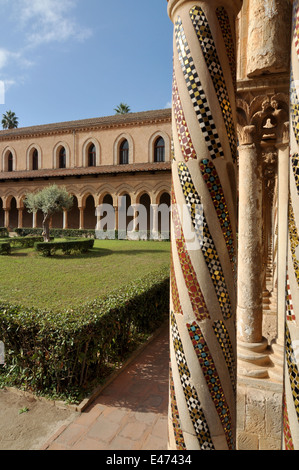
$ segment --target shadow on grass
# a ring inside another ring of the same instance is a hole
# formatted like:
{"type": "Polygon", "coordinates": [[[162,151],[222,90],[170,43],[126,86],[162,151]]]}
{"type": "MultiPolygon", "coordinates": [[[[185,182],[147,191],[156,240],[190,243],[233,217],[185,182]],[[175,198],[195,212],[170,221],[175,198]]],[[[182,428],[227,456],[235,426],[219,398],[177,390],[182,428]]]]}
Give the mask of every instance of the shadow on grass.
{"type": "Polygon", "coordinates": [[[55,259],[76,259],[95,258],[99,258],[113,254],[115,252],[112,250],[99,248],[95,248],[86,253],[80,253],[66,254],[60,253],[51,255],[50,258],[55,259]]]}
{"type": "Polygon", "coordinates": [[[9,256],[10,257],[25,257],[29,256],[29,253],[21,252],[14,252],[12,251],[9,256]]]}
{"type": "MultiPolygon", "coordinates": [[[[86,253],[82,253],[64,254],[61,251],[48,257],[52,259],[80,259],[97,258],[101,258],[106,256],[117,255],[122,254],[120,255],[136,256],[147,253],[165,253],[165,250],[143,250],[145,249],[139,250],[134,249],[132,250],[113,250],[102,248],[93,248],[86,253]]],[[[40,254],[31,250],[29,252],[17,251],[12,250],[11,254],[7,256],[15,258],[20,257],[27,257],[38,256],[42,258],[44,257],[40,254]]]]}

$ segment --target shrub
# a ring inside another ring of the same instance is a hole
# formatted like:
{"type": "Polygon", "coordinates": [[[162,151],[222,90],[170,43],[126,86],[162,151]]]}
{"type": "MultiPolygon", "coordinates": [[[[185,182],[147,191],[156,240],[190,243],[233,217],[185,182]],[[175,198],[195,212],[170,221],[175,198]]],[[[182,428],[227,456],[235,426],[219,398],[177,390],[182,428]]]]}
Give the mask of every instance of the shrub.
{"type": "Polygon", "coordinates": [[[58,314],[53,312],[27,308],[0,303],[0,339],[5,343],[5,371],[17,371],[17,381],[35,391],[51,391],[57,393],[63,393],[75,387],[82,387],[94,379],[101,371],[102,366],[108,362],[122,360],[130,349],[131,343],[138,334],[150,334],[164,321],[169,309],[169,269],[165,268],[106,296],[85,304],[76,310],[64,311],[58,314]]]}
{"type": "Polygon", "coordinates": [[[58,241],[50,242],[38,242],[34,245],[37,252],[38,252],[44,256],[50,256],[54,254],[60,249],[64,254],[69,254],[78,252],[81,253],[86,253],[89,249],[93,248],[94,243],[94,239],[79,239],[77,240],[58,241]]]}
{"type": "Polygon", "coordinates": [[[7,228],[1,227],[0,228],[0,238],[5,238],[9,237],[9,233],[7,228]]]}
{"type": "Polygon", "coordinates": [[[43,238],[42,236],[38,237],[39,236],[34,236],[32,237],[11,237],[9,240],[12,247],[19,246],[26,248],[29,248],[34,247],[35,243],[39,242],[43,242],[43,238]]]}
{"type": "MultiPolygon", "coordinates": [[[[51,228],[50,233],[51,237],[58,238],[76,237],[77,238],[95,238],[95,230],[89,229],[67,229],[51,228]]],[[[43,231],[42,228],[15,228],[13,232],[16,232],[18,236],[22,237],[31,236],[41,236],[43,231]]]]}
{"type": "Polygon", "coordinates": [[[9,255],[11,252],[11,246],[9,242],[0,242],[0,255],[9,255]]]}

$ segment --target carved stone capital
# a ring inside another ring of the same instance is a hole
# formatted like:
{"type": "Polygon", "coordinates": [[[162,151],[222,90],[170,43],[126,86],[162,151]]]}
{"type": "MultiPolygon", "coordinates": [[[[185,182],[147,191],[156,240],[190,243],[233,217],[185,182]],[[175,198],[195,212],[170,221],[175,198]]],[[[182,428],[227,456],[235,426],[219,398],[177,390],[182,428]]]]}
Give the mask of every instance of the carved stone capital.
{"type": "Polygon", "coordinates": [[[243,127],[239,126],[238,127],[239,146],[240,145],[250,145],[255,143],[256,141],[257,132],[256,131],[256,127],[253,125],[248,125],[243,127]]]}
{"type": "Polygon", "coordinates": [[[278,93],[272,96],[264,95],[256,96],[249,101],[242,99],[237,99],[237,112],[239,131],[241,135],[240,128],[254,125],[256,129],[256,141],[264,146],[271,145],[286,139],[287,127],[286,123],[289,121],[288,97],[282,93],[278,93]]]}

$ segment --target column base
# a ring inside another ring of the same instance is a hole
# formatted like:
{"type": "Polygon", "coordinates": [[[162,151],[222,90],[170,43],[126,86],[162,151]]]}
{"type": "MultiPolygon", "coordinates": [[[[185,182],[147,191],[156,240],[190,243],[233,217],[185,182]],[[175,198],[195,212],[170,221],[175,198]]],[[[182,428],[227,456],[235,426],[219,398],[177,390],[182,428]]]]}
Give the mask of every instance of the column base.
{"type": "Polygon", "coordinates": [[[237,365],[238,375],[254,378],[269,378],[269,369],[272,365],[269,355],[268,343],[265,337],[261,342],[257,343],[248,343],[238,340],[237,345],[237,353],[238,363],[237,365]]]}
{"type": "Polygon", "coordinates": [[[285,355],[284,345],[282,345],[278,343],[273,343],[272,346],[272,351],[271,358],[273,366],[273,367],[269,369],[269,377],[278,383],[283,383],[284,375],[284,353],[285,355]]]}

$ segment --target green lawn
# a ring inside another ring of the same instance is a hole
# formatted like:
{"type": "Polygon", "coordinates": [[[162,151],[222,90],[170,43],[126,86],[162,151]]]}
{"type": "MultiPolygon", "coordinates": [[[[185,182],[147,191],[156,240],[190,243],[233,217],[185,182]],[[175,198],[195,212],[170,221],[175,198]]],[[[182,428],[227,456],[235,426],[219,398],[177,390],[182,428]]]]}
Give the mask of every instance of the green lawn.
{"type": "Polygon", "coordinates": [[[0,300],[22,305],[57,310],[72,307],[106,293],[157,269],[170,262],[170,243],[149,241],[145,242],[140,242],[117,240],[96,240],[93,250],[84,255],[61,256],[57,255],[49,258],[43,257],[35,253],[33,249],[13,249],[11,256],[0,256],[0,300]]]}

